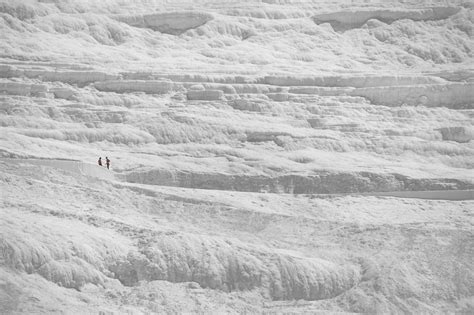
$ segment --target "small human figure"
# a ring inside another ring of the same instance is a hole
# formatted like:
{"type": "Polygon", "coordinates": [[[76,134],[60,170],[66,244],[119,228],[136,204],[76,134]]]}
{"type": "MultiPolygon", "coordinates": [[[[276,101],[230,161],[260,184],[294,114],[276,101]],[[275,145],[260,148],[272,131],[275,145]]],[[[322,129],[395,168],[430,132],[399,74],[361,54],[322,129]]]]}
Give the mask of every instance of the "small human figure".
{"type": "Polygon", "coordinates": [[[100,156],[98,160],[98,165],[101,166],[102,166],[102,161],[100,156]]]}
{"type": "Polygon", "coordinates": [[[106,157],[106,164],[108,170],[110,166],[110,161],[108,157],[106,157]]]}

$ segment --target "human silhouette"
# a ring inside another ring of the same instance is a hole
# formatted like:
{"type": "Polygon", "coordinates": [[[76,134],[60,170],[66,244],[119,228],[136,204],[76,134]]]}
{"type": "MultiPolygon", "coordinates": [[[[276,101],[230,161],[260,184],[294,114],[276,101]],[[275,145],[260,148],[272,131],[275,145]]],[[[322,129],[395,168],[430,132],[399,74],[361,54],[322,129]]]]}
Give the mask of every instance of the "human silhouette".
{"type": "Polygon", "coordinates": [[[98,160],[98,165],[101,166],[102,166],[102,161],[100,156],[98,160]]]}
{"type": "Polygon", "coordinates": [[[110,161],[108,157],[106,157],[106,164],[108,170],[110,166],[110,161]]]}

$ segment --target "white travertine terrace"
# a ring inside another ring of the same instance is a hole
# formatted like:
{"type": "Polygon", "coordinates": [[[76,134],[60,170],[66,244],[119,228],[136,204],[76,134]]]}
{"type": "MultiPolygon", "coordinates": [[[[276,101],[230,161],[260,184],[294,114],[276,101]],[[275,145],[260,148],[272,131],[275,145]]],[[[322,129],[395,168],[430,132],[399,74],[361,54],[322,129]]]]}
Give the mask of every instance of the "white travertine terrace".
{"type": "Polygon", "coordinates": [[[405,10],[401,9],[365,9],[349,11],[341,11],[322,14],[318,14],[312,17],[316,24],[326,23],[330,23],[335,30],[343,30],[360,27],[368,21],[372,19],[376,19],[382,22],[390,24],[395,21],[404,19],[416,21],[443,20],[459,12],[461,8],[453,7],[430,7],[432,8],[414,9],[405,10]]]}
{"type": "Polygon", "coordinates": [[[172,12],[148,14],[135,16],[130,16],[124,15],[113,17],[120,21],[126,23],[132,26],[144,28],[148,28],[168,34],[178,35],[186,31],[200,26],[213,19],[212,15],[204,12],[199,12],[190,11],[186,12],[172,12]]]}
{"type": "Polygon", "coordinates": [[[0,311],[9,314],[99,313],[103,314],[198,313],[233,314],[288,313],[292,314],[347,313],[393,314],[473,313],[474,279],[473,258],[474,158],[474,76],[473,7],[469,2],[354,0],[273,0],[257,1],[185,0],[29,1],[0,0],[0,311]],[[105,167],[105,157],[111,158],[110,170],[105,167]]]}

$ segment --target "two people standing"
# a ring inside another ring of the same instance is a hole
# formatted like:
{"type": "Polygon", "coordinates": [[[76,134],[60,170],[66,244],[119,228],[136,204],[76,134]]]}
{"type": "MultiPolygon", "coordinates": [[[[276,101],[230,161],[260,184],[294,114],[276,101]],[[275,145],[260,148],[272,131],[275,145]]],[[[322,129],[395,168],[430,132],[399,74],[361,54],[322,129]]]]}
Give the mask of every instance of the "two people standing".
{"type": "MultiPolygon", "coordinates": [[[[108,170],[110,167],[110,160],[107,156],[106,159],[106,164],[108,170]]],[[[102,166],[102,159],[100,156],[98,160],[98,165],[101,166],[102,166]]]]}

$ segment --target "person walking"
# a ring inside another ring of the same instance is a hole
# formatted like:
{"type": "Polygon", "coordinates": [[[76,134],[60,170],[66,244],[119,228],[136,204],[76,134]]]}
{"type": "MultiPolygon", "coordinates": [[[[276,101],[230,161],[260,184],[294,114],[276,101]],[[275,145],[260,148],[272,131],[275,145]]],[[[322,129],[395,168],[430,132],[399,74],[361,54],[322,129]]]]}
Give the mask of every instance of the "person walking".
{"type": "Polygon", "coordinates": [[[102,161],[100,156],[98,160],[98,165],[101,166],[102,166],[102,161]]]}
{"type": "Polygon", "coordinates": [[[106,164],[108,170],[110,167],[110,161],[108,157],[106,157],[106,164]]]}

